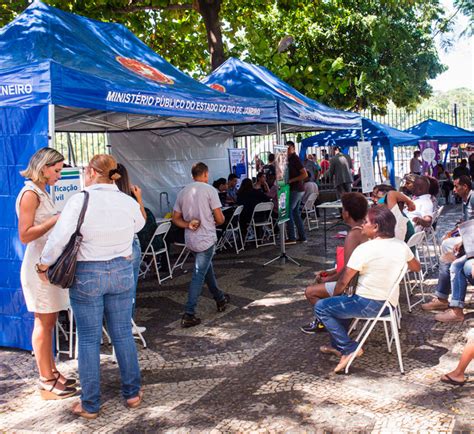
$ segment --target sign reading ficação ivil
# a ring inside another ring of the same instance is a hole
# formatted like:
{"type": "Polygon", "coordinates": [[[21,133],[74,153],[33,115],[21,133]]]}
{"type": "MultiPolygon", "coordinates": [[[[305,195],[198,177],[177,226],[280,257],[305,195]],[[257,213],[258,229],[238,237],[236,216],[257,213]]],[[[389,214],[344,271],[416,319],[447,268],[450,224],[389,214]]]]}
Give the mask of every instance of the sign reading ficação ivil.
{"type": "Polygon", "coordinates": [[[61,179],[55,184],[54,188],[54,192],[53,196],[56,207],[58,211],[62,211],[68,199],[75,194],[79,193],[82,189],[81,170],[80,168],[64,168],[61,172],[61,179]]]}

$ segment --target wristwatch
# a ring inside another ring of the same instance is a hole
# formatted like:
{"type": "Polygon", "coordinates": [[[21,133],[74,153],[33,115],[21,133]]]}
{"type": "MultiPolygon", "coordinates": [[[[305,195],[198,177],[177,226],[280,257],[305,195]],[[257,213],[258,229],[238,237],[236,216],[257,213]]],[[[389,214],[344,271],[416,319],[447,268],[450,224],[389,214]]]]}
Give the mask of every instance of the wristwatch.
{"type": "Polygon", "coordinates": [[[45,264],[37,263],[35,265],[35,271],[39,274],[41,274],[46,272],[48,267],[45,269],[41,269],[40,266],[45,264]]]}

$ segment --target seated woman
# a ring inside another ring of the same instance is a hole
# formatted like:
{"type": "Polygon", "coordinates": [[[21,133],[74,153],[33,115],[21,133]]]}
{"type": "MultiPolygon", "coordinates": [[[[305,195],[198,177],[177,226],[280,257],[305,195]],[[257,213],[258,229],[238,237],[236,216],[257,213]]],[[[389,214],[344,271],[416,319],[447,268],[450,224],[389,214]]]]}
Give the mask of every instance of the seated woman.
{"type": "MultiPolygon", "coordinates": [[[[351,228],[344,242],[344,265],[347,263],[352,253],[356,247],[367,240],[366,236],[362,234],[362,227],[368,208],[368,204],[366,198],[360,193],[346,193],[341,197],[342,205],[342,216],[345,223],[351,228]]],[[[315,284],[308,286],[305,291],[305,296],[313,307],[320,299],[331,297],[340,294],[334,292],[336,285],[338,279],[342,273],[343,269],[338,272],[334,269],[317,272],[315,275],[315,284]]],[[[301,327],[301,331],[308,334],[312,334],[316,332],[325,330],[323,325],[316,317],[310,324],[301,327]]]]}
{"type": "Polygon", "coordinates": [[[240,218],[240,225],[243,238],[245,238],[247,230],[248,224],[250,223],[255,206],[259,203],[265,202],[269,202],[271,200],[266,194],[259,190],[255,189],[250,179],[248,177],[242,181],[241,185],[237,194],[237,205],[243,205],[243,209],[240,218]]]}
{"type": "Polygon", "coordinates": [[[439,163],[436,166],[436,178],[443,193],[445,199],[445,203],[448,204],[449,202],[449,196],[451,191],[453,191],[454,185],[450,176],[449,172],[445,169],[443,165],[439,163]]]}
{"type": "MultiPolygon", "coordinates": [[[[421,270],[421,265],[404,242],[395,238],[395,218],[388,208],[378,205],[369,209],[361,232],[370,240],[359,245],[353,252],[334,290],[335,294],[342,294],[354,277],[358,274],[358,280],[355,294],[351,296],[341,295],[320,300],[315,307],[315,313],[318,319],[324,324],[331,336],[332,352],[341,357],[339,362],[334,370],[335,374],[343,371],[358,346],[358,342],[348,335],[348,328],[352,319],[356,317],[374,318],[387,300],[394,284],[405,264],[408,263],[409,270],[417,272],[421,270]]],[[[389,300],[390,304],[395,307],[398,303],[399,293],[395,292],[389,300]]],[[[362,355],[362,349],[358,355],[362,355]]]]}
{"type": "Polygon", "coordinates": [[[219,198],[223,207],[227,205],[227,182],[225,178],[220,178],[213,182],[213,186],[218,192],[219,198]]]}

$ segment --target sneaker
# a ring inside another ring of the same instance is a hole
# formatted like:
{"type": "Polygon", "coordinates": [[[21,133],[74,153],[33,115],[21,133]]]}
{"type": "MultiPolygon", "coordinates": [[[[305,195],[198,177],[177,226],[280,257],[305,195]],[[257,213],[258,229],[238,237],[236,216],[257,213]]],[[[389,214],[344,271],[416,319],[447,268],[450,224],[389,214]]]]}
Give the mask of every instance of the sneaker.
{"type": "Polygon", "coordinates": [[[185,313],[182,318],[181,322],[181,326],[182,328],[186,328],[193,327],[200,324],[201,323],[201,319],[196,317],[195,315],[185,313]]]}
{"type": "Polygon", "coordinates": [[[218,312],[224,312],[226,309],[227,304],[231,303],[230,302],[230,297],[228,294],[224,294],[224,298],[222,300],[218,301],[216,301],[217,311],[218,312]]]}
{"type": "Polygon", "coordinates": [[[142,334],[146,331],[146,327],[142,326],[134,326],[132,329],[133,334],[135,335],[142,334]]]}
{"type": "Polygon", "coordinates": [[[448,310],[439,313],[435,315],[434,319],[437,321],[445,323],[456,322],[463,322],[464,320],[464,313],[461,311],[452,309],[448,309],[448,310]]]}
{"type": "Polygon", "coordinates": [[[322,322],[320,322],[320,321],[316,319],[309,324],[305,326],[300,327],[300,330],[304,333],[309,334],[313,334],[319,332],[326,331],[326,329],[322,322]]]}
{"type": "Polygon", "coordinates": [[[422,309],[427,311],[436,310],[444,310],[449,308],[449,304],[447,300],[443,302],[438,297],[434,298],[429,302],[421,305],[422,309]]]}
{"type": "Polygon", "coordinates": [[[297,241],[300,243],[308,243],[308,240],[306,239],[298,239],[297,241]]]}

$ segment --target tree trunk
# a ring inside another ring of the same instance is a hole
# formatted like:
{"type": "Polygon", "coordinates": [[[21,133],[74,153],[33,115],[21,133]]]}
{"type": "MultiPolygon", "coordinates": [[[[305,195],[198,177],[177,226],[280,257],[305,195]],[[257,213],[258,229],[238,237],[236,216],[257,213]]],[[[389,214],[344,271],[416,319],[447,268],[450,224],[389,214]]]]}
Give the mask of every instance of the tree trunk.
{"type": "Polygon", "coordinates": [[[219,18],[220,9],[222,0],[198,0],[199,11],[204,20],[208,42],[208,46],[211,57],[211,67],[213,71],[225,61],[224,49],[222,40],[221,25],[219,18]]]}

